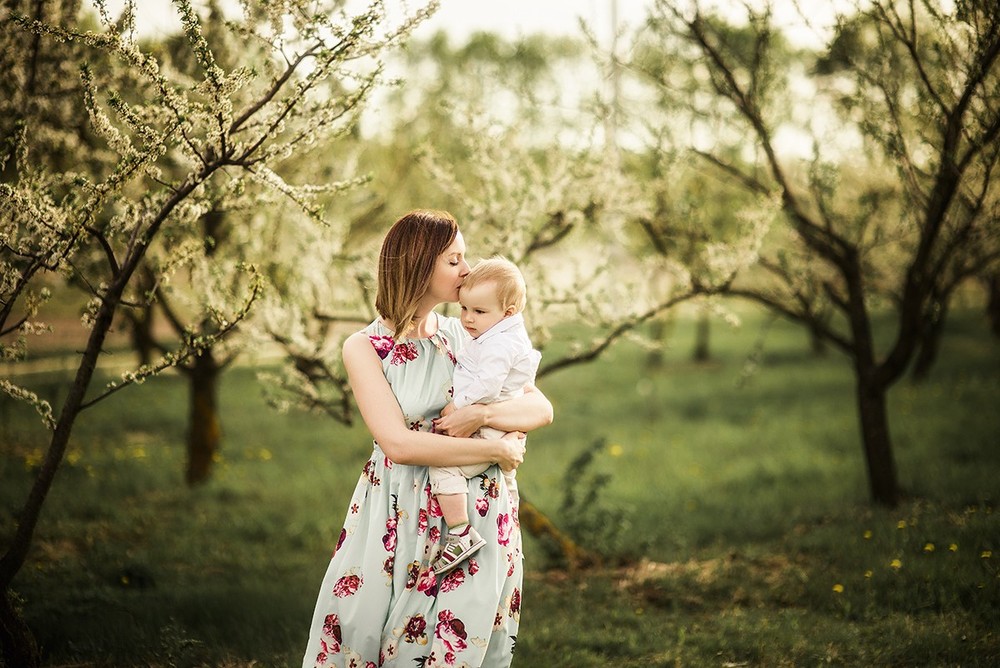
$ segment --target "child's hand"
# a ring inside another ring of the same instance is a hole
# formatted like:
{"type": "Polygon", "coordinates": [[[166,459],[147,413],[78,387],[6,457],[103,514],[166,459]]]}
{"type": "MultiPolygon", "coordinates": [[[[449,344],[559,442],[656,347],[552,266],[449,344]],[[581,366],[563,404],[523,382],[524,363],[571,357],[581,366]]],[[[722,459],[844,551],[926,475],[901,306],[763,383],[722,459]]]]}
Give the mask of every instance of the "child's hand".
{"type": "Polygon", "coordinates": [[[454,402],[449,402],[440,412],[441,417],[446,417],[452,413],[456,410],[454,402]]]}
{"type": "Polygon", "coordinates": [[[485,424],[485,406],[478,403],[458,409],[453,408],[446,416],[442,410],[443,417],[438,418],[433,421],[434,431],[438,433],[461,438],[469,437],[485,424]]]}

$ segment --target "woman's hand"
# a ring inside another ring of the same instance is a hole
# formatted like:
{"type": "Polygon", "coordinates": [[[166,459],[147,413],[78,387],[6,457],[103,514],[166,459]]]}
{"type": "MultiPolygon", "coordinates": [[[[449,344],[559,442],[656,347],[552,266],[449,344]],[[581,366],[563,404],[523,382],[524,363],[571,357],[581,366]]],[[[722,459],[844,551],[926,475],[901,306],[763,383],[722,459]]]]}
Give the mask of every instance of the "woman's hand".
{"type": "Polygon", "coordinates": [[[481,404],[472,404],[472,405],[453,410],[450,414],[434,419],[434,432],[460,438],[470,437],[481,427],[486,425],[486,407],[481,404]]]}
{"type": "Polygon", "coordinates": [[[508,472],[517,468],[523,461],[526,449],[525,442],[525,434],[522,432],[508,432],[498,441],[503,445],[508,446],[501,450],[500,457],[497,462],[503,471],[508,472]]]}

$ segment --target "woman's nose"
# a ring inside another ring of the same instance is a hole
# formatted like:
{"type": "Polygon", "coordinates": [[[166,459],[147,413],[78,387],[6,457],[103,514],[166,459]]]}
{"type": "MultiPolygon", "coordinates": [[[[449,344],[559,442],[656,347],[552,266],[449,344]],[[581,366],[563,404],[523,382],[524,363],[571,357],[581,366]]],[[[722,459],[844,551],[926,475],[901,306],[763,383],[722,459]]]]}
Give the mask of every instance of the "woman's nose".
{"type": "Polygon", "coordinates": [[[463,259],[461,262],[461,267],[460,276],[464,278],[464,277],[470,273],[471,268],[467,261],[463,259]]]}

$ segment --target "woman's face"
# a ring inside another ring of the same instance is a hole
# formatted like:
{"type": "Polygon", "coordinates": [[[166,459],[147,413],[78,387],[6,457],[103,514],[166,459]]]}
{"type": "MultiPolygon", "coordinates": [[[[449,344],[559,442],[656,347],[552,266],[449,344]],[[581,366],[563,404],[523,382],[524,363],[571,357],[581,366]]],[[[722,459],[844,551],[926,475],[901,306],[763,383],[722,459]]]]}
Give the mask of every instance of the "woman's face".
{"type": "Polygon", "coordinates": [[[461,232],[457,232],[455,238],[451,244],[437,259],[431,278],[427,294],[429,299],[433,298],[435,304],[446,302],[457,302],[459,289],[470,268],[465,258],[465,244],[461,232]]]}

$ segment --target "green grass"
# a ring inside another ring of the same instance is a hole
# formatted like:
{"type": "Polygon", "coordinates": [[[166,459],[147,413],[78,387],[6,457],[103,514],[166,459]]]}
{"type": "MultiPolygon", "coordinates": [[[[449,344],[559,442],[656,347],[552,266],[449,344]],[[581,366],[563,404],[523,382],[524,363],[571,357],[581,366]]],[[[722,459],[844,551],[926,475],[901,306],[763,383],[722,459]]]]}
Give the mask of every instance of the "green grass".
{"type": "MultiPolygon", "coordinates": [[[[713,360],[705,365],[689,362],[693,328],[677,321],[660,368],[650,366],[647,351],[626,342],[595,363],[561,372],[540,381],[556,408],[556,423],[530,436],[528,459],[517,475],[524,494],[559,524],[566,481],[585,491],[593,475],[608,474],[593,517],[613,524],[593,529],[608,542],[596,547],[613,557],[606,568],[574,574],[548,568],[537,540],[527,538],[527,582],[516,666],[913,666],[986,666],[1000,663],[1000,523],[998,519],[1000,348],[976,313],[955,316],[933,376],[922,386],[901,382],[889,396],[896,459],[906,500],[893,511],[870,505],[847,364],[838,354],[814,358],[800,329],[778,322],[768,327],[753,317],[739,330],[718,324],[713,331],[713,360]],[[571,462],[603,438],[587,471],[566,471],[571,462]]],[[[284,666],[298,663],[315,595],[370,442],[364,426],[345,428],[319,416],[279,415],[265,407],[250,370],[228,373],[222,392],[225,445],[213,481],[192,491],[182,483],[186,395],[182,379],[168,375],[124,392],[83,414],[42,518],[28,563],[15,582],[27,618],[42,643],[49,666],[284,666]]],[[[8,402],[0,404],[0,531],[5,542],[47,439],[33,414],[8,402]]]]}

